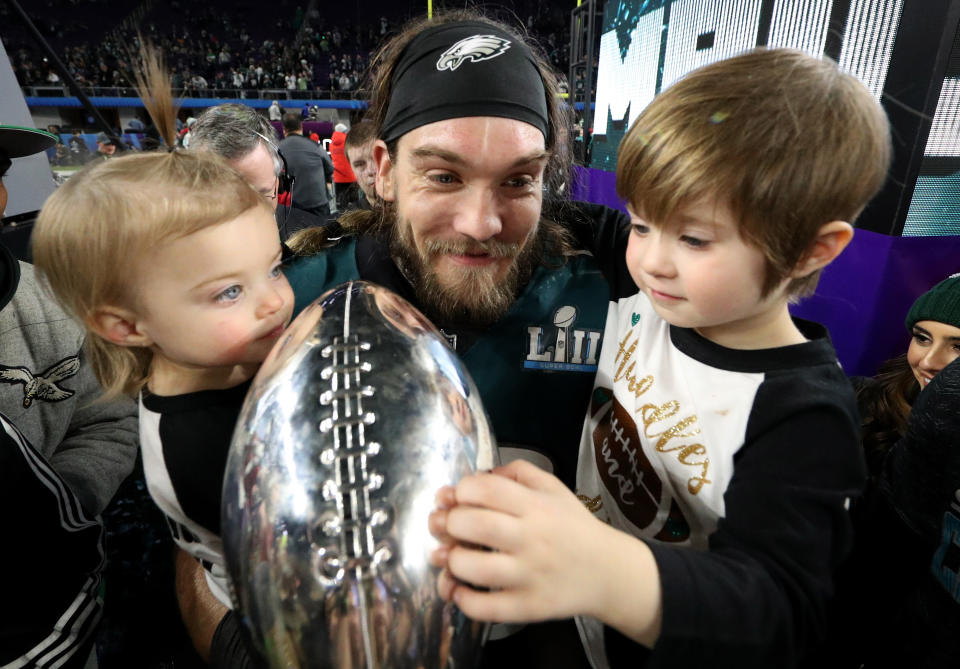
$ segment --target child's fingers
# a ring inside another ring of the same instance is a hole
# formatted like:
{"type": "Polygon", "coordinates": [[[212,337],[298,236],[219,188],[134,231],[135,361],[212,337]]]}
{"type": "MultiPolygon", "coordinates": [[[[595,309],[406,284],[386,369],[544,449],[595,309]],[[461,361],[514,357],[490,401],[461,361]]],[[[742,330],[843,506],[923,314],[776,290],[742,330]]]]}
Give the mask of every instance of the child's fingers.
{"type": "Polygon", "coordinates": [[[434,501],[436,509],[448,509],[452,507],[457,503],[454,486],[443,486],[436,492],[434,501]]]}
{"type": "Polygon", "coordinates": [[[551,492],[558,489],[566,489],[564,485],[553,475],[524,460],[514,460],[508,464],[493,469],[492,473],[514,481],[527,488],[547,492],[551,492]]]}
{"type": "Polygon", "coordinates": [[[464,477],[455,488],[455,501],[458,506],[466,505],[487,508],[511,515],[519,515],[524,509],[528,508],[530,491],[513,479],[504,476],[491,473],[486,473],[464,477]]]}
{"type": "Polygon", "coordinates": [[[450,546],[446,545],[440,545],[431,551],[428,557],[428,562],[431,566],[445,569],[447,566],[448,557],[449,557],[450,546]]]}
{"type": "Polygon", "coordinates": [[[477,590],[464,583],[455,582],[450,597],[456,604],[460,610],[470,618],[475,620],[495,623],[506,622],[531,622],[544,619],[544,616],[536,614],[525,605],[522,593],[506,590],[489,591],[477,590]]]}
{"type": "Polygon", "coordinates": [[[514,517],[498,511],[469,506],[459,506],[446,512],[445,530],[448,536],[457,541],[481,546],[510,553],[516,552],[522,543],[522,532],[519,521],[514,517]]]}
{"type": "Polygon", "coordinates": [[[428,528],[431,535],[442,542],[450,543],[454,540],[448,535],[447,526],[448,511],[443,509],[438,509],[431,512],[428,517],[428,528]]]}
{"type": "Polygon", "coordinates": [[[437,585],[437,590],[439,597],[445,601],[451,601],[454,591],[458,584],[455,578],[451,575],[447,569],[443,569],[438,576],[437,585]]]}
{"type": "Polygon", "coordinates": [[[459,581],[468,583],[475,587],[492,588],[510,588],[521,584],[520,569],[518,562],[514,557],[508,554],[457,545],[449,549],[447,557],[447,571],[459,581]]]}

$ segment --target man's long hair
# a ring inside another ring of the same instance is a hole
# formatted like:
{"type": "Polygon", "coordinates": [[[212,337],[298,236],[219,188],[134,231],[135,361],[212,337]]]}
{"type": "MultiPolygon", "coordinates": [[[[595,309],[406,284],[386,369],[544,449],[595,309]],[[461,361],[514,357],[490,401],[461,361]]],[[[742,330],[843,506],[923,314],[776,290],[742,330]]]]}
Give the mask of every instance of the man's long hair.
{"type": "MultiPolygon", "coordinates": [[[[575,253],[570,233],[554,221],[562,220],[567,209],[571,166],[571,150],[569,137],[570,117],[569,110],[561,105],[556,75],[539,49],[532,41],[507,25],[471,10],[456,10],[442,13],[431,19],[421,18],[408,23],[398,34],[381,47],[372,60],[368,86],[371,96],[368,112],[364,119],[375,127],[374,137],[380,136],[392,94],[393,72],[406,46],[424,30],[443,24],[466,21],[487,23],[492,27],[507,33],[530,49],[543,83],[549,122],[549,139],[546,147],[549,157],[544,173],[544,198],[537,237],[534,241],[533,258],[540,263],[561,264],[564,258],[575,253]]],[[[343,235],[371,235],[388,242],[392,241],[396,208],[378,196],[371,204],[372,210],[349,211],[338,219],[339,227],[307,229],[291,237],[286,243],[299,255],[311,255],[327,247],[334,238],[343,235]]],[[[389,155],[395,162],[397,140],[388,144],[389,155]]]]}

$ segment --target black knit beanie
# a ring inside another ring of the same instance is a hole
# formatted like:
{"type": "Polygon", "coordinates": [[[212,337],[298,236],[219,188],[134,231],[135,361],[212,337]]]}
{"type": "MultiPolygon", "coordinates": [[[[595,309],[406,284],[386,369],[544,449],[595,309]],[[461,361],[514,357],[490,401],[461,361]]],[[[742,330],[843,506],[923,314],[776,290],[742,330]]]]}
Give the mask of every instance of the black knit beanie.
{"type": "Polygon", "coordinates": [[[953,275],[939,283],[918,298],[909,311],[905,321],[907,329],[911,330],[918,321],[933,321],[950,325],[960,328],[960,273],[953,275]]]}

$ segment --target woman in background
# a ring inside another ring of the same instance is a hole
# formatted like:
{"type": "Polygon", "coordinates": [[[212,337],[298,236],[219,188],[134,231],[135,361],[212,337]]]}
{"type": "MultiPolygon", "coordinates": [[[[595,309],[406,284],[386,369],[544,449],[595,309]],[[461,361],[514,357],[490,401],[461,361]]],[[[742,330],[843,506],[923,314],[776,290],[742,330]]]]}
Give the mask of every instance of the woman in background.
{"type": "Polygon", "coordinates": [[[915,300],[905,320],[912,337],[906,353],[884,364],[875,378],[855,378],[862,429],[862,440],[870,476],[865,494],[851,509],[855,531],[853,552],[837,574],[837,591],[829,613],[828,643],[802,666],[850,669],[954,669],[960,666],[960,535],[960,362],[954,362],[960,355],[960,273],[941,282],[915,300]]]}
{"type": "Polygon", "coordinates": [[[855,377],[853,381],[857,391],[858,407],[861,415],[862,441],[871,479],[879,475],[886,453],[904,433],[912,406],[920,391],[948,364],[960,355],[960,274],[955,274],[939,283],[917,299],[909,310],[905,323],[912,336],[907,352],[884,363],[876,377],[855,377]]]}

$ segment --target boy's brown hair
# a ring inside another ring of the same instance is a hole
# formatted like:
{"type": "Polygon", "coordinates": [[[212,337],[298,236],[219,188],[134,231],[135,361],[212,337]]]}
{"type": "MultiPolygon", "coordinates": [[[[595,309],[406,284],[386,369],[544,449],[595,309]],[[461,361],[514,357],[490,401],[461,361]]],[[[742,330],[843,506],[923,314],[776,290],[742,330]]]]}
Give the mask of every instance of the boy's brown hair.
{"type": "MultiPolygon", "coordinates": [[[[694,70],[662,93],[640,114],[618,148],[617,193],[629,203],[634,211],[649,221],[665,222],[680,208],[707,197],[727,205],[739,223],[743,239],[761,249],[766,258],[766,274],[761,294],[767,295],[802,261],[822,225],[837,220],[852,223],[885,181],[891,154],[889,124],[879,103],[857,78],[840,71],[834,62],[787,49],[759,49],[694,70]]],[[[787,287],[789,297],[813,293],[820,271],[792,280],[787,287]]]]}
{"type": "Polygon", "coordinates": [[[366,120],[362,120],[351,126],[345,140],[345,149],[348,153],[352,150],[360,147],[376,139],[375,128],[374,124],[370,121],[366,120]]]}

